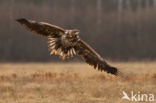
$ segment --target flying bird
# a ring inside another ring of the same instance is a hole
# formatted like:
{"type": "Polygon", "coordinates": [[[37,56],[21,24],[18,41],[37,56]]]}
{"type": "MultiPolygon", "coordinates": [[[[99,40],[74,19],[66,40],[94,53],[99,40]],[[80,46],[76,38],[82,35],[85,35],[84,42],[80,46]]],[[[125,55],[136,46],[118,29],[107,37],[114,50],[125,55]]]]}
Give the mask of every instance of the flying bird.
{"type": "Polygon", "coordinates": [[[66,30],[58,26],[53,25],[45,22],[38,22],[30,20],[28,20],[24,18],[22,18],[15,20],[18,22],[28,30],[35,33],[40,35],[48,39],[48,46],[50,51],[50,55],[54,55],[53,54],[60,56],[62,59],[63,61],[65,58],[69,58],[75,56],[73,55],[78,55],[87,63],[95,68],[95,69],[98,68],[98,70],[107,72],[112,74],[117,75],[119,71],[118,70],[116,67],[113,67],[111,66],[107,63],[105,61],[95,50],[90,47],[87,43],[80,39],[79,34],[79,30],[75,29],[70,30],[66,30]]]}

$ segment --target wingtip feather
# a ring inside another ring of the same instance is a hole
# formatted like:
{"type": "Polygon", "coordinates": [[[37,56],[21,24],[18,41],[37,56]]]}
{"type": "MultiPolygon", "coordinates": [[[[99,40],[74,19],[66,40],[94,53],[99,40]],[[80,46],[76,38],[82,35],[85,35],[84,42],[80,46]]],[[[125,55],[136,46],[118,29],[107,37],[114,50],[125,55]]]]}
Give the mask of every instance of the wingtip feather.
{"type": "Polygon", "coordinates": [[[18,21],[16,22],[23,23],[28,21],[24,18],[20,18],[15,20],[18,21]]]}
{"type": "Polygon", "coordinates": [[[106,72],[111,74],[117,76],[119,75],[119,71],[118,68],[109,66],[106,67],[101,70],[107,71],[106,72]]]}
{"type": "Polygon", "coordinates": [[[111,74],[113,74],[117,76],[119,71],[118,70],[116,67],[111,67],[112,71],[111,69],[111,74]]]}

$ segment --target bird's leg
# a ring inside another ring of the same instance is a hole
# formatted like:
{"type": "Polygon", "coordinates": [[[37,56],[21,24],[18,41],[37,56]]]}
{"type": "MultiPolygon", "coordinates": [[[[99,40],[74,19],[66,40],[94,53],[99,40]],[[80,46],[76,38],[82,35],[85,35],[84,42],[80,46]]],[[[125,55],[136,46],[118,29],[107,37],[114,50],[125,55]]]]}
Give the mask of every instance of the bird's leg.
{"type": "Polygon", "coordinates": [[[53,49],[50,53],[50,55],[53,55],[55,52],[53,49]]]}
{"type": "Polygon", "coordinates": [[[62,58],[63,62],[65,60],[66,56],[67,55],[63,55],[62,58]]]}

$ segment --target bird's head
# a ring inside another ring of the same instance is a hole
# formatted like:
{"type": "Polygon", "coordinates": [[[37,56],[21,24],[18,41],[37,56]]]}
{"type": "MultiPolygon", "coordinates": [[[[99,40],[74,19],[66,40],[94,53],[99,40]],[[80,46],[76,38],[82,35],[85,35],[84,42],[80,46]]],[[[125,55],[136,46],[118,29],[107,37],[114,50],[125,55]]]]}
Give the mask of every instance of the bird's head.
{"type": "Polygon", "coordinates": [[[79,30],[75,29],[71,30],[66,30],[67,38],[70,39],[68,40],[73,42],[79,40],[79,30]]]}

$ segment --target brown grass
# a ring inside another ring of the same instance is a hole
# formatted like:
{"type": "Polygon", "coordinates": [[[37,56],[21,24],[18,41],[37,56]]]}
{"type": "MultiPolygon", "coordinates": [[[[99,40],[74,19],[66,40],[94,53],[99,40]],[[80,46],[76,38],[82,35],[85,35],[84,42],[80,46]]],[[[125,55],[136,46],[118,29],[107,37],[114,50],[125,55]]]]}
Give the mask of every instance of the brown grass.
{"type": "Polygon", "coordinates": [[[116,63],[110,63],[114,65],[120,68],[120,69],[124,75],[123,77],[116,77],[106,73],[102,72],[102,73],[95,70],[91,67],[86,64],[78,63],[67,64],[45,63],[10,63],[0,64],[0,103],[129,103],[129,101],[123,100],[121,99],[123,90],[128,92],[133,91],[137,92],[139,91],[143,93],[151,93],[156,94],[156,62],[120,62],[116,63]]]}

